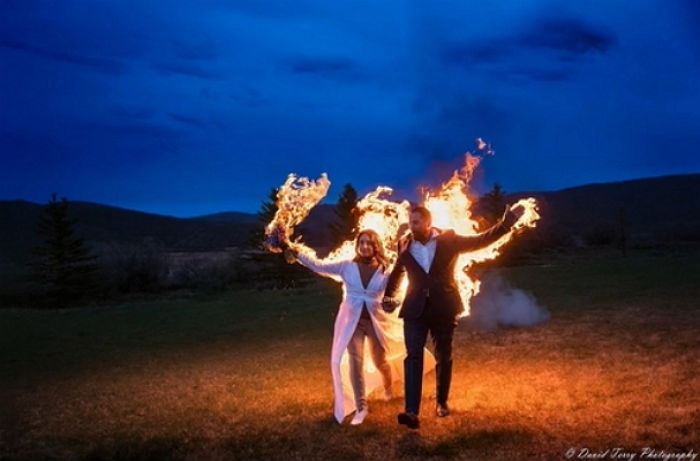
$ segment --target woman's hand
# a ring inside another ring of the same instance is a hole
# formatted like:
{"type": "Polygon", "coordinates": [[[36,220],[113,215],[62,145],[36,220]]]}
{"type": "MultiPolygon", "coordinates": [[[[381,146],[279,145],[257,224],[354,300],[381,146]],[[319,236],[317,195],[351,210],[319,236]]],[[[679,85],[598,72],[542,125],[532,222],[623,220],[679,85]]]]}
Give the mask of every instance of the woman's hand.
{"type": "Polygon", "coordinates": [[[392,312],[399,306],[400,302],[395,298],[384,296],[382,302],[382,307],[384,311],[390,313],[392,312]]]}
{"type": "Polygon", "coordinates": [[[288,246],[283,252],[285,260],[288,262],[286,263],[292,264],[296,262],[297,260],[297,252],[288,246]]]}

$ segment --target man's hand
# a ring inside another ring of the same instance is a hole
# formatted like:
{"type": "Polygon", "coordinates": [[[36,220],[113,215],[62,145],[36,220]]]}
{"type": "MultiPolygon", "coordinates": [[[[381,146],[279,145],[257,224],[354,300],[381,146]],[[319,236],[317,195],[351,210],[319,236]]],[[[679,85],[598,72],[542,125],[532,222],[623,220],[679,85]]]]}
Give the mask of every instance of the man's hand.
{"type": "Polygon", "coordinates": [[[503,218],[505,222],[508,227],[512,227],[523,215],[525,211],[525,207],[521,205],[516,206],[516,207],[511,209],[512,205],[507,205],[503,218]]]}
{"type": "Polygon", "coordinates": [[[516,218],[516,220],[520,219],[520,217],[522,217],[525,211],[525,207],[522,205],[518,205],[518,206],[512,209],[511,208],[511,212],[515,214],[516,218]]]}
{"type": "Polygon", "coordinates": [[[410,239],[406,236],[406,237],[401,238],[398,243],[398,252],[399,254],[405,252],[408,248],[410,243],[410,239]]]}
{"type": "Polygon", "coordinates": [[[382,307],[384,311],[390,313],[394,311],[399,305],[400,304],[398,300],[394,298],[386,296],[385,296],[382,301],[382,307]]]}
{"type": "Polygon", "coordinates": [[[398,253],[401,253],[407,249],[409,241],[408,231],[408,227],[409,227],[407,223],[402,223],[399,227],[397,231],[397,247],[398,253]]]}

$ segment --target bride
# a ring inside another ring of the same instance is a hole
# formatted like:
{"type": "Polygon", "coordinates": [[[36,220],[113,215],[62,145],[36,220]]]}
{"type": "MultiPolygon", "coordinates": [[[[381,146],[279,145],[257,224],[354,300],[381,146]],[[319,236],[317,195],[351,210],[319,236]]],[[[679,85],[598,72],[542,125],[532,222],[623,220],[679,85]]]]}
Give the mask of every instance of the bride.
{"type": "MultiPolygon", "coordinates": [[[[346,416],[355,410],[351,425],[362,424],[368,413],[366,395],[381,387],[383,400],[392,399],[392,380],[403,379],[403,362],[405,355],[402,324],[395,313],[387,313],[380,306],[390,272],[381,239],[375,231],[366,229],[359,232],[355,242],[355,258],[336,262],[323,262],[311,256],[311,252],[298,251],[289,246],[284,252],[289,262],[297,261],[314,272],[341,282],[343,286],[343,297],[335,321],[331,357],[331,366],[334,394],[334,415],[337,422],[341,424],[346,416]],[[367,359],[368,354],[371,358],[372,364],[367,359]]],[[[425,373],[434,367],[434,358],[429,352],[426,356],[425,373]]]]}

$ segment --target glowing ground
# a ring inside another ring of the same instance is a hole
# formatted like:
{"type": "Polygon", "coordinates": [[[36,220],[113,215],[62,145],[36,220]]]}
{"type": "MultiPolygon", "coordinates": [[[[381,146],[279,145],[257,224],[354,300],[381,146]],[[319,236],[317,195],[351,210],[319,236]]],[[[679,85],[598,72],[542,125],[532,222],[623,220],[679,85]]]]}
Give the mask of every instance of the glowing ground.
{"type": "Polygon", "coordinates": [[[333,317],[340,290],[332,281],[294,292],[234,292],[221,295],[165,297],[104,307],[56,312],[0,310],[0,459],[426,459],[563,459],[567,448],[598,450],[620,446],[631,452],[646,447],[669,450],[700,449],[699,339],[700,319],[700,259],[697,251],[654,253],[648,251],[623,258],[613,254],[587,253],[548,257],[542,265],[511,268],[503,272],[514,287],[531,291],[553,316],[548,323],[528,329],[503,329],[494,333],[474,333],[464,318],[455,340],[455,369],[450,402],[454,414],[444,420],[433,417],[434,374],[425,383],[421,430],[413,433],[395,423],[403,402],[401,385],[395,387],[396,398],[388,403],[370,399],[370,415],[362,426],[337,425],[332,419],[329,356],[333,317]]]}

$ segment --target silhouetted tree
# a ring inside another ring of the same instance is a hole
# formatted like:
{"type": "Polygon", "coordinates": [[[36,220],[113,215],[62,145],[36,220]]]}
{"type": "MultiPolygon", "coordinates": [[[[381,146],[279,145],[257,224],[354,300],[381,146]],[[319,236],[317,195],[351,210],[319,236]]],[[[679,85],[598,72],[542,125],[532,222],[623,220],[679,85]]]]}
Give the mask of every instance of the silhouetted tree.
{"type": "Polygon", "coordinates": [[[38,221],[36,229],[43,243],[31,249],[32,257],[29,263],[32,270],[32,280],[40,285],[47,296],[47,300],[55,307],[64,307],[84,300],[95,294],[97,286],[95,256],[85,244],[83,239],[75,235],[74,226],[77,220],[68,216],[68,200],[64,197],[58,201],[55,192],[43,209],[38,221]]]}
{"type": "Polygon", "coordinates": [[[479,214],[485,222],[482,227],[486,228],[496,223],[503,215],[506,204],[505,195],[501,187],[498,183],[495,183],[491,191],[490,191],[481,197],[478,204],[479,214]]]}
{"type": "Polygon", "coordinates": [[[257,214],[260,225],[253,230],[251,237],[251,245],[257,249],[263,249],[263,244],[265,228],[269,222],[273,219],[278,207],[276,206],[278,188],[272,188],[269,193],[267,200],[262,202],[261,207],[257,214]]]}
{"type": "Polygon", "coordinates": [[[351,184],[345,184],[344,188],[337,201],[334,210],[337,219],[335,223],[329,224],[333,246],[337,247],[345,241],[354,237],[357,225],[358,217],[354,212],[358,199],[358,194],[351,184]]]}
{"type": "MultiPolygon", "coordinates": [[[[262,287],[289,288],[306,285],[310,277],[309,271],[299,264],[288,264],[281,254],[275,254],[264,251],[259,251],[248,256],[248,260],[258,266],[257,275],[253,282],[262,287]]],[[[277,188],[272,188],[266,200],[262,202],[258,215],[260,227],[254,230],[251,243],[256,250],[264,250],[263,241],[265,237],[265,228],[272,219],[277,211],[277,188]]]]}

